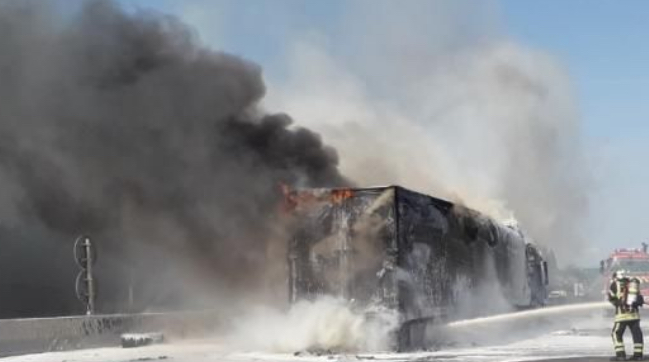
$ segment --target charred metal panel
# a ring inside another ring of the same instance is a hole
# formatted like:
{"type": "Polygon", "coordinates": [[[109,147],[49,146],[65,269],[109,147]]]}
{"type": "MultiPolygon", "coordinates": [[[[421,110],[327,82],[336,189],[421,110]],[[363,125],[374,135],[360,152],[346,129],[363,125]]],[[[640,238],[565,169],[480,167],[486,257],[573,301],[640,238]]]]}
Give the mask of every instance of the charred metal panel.
{"type": "Polygon", "coordinates": [[[297,227],[289,249],[290,281],[290,301],[306,298],[311,299],[324,294],[337,296],[347,299],[353,299],[360,303],[380,302],[391,307],[397,307],[397,289],[393,279],[393,271],[396,265],[397,251],[394,199],[394,189],[389,188],[381,189],[349,190],[310,190],[293,193],[296,202],[297,227]]]}
{"type": "Polygon", "coordinates": [[[400,307],[405,319],[430,318],[443,320],[484,314],[497,309],[498,302],[505,302],[499,307],[529,305],[530,301],[525,255],[526,245],[522,235],[474,211],[431,197],[397,187],[399,264],[400,270],[400,307]]]}
{"type": "Polygon", "coordinates": [[[542,303],[546,288],[540,280],[542,257],[518,229],[502,225],[475,211],[432,197],[398,187],[397,186],[366,189],[316,189],[291,192],[288,199],[293,208],[297,227],[289,248],[290,282],[290,300],[294,301],[304,298],[312,299],[320,295],[334,295],[364,304],[375,302],[399,310],[404,325],[413,325],[421,321],[432,322],[490,314],[512,307],[528,307],[542,303]]]}

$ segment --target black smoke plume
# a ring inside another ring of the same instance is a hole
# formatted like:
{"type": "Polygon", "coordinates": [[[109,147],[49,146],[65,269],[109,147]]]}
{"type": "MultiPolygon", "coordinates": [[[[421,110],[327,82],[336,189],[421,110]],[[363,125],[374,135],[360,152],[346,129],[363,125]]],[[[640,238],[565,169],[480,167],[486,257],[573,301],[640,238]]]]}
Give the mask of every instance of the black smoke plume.
{"type": "Polygon", "coordinates": [[[280,196],[277,185],[333,186],[347,183],[338,171],[336,152],[308,129],[291,127],[291,118],[283,114],[263,114],[258,105],[265,91],[260,67],[240,58],[203,47],[189,28],[173,17],[147,11],[127,13],[112,1],[88,1],[72,17],[60,15],[50,3],[1,1],[0,7],[0,245],[0,317],[66,314],[83,310],[73,293],[76,270],[71,249],[75,236],[88,233],[98,245],[99,309],[104,312],[124,310],[130,282],[135,286],[135,309],[175,305],[187,297],[190,276],[202,276],[201,285],[236,290],[255,281],[266,259],[267,238],[280,196]]]}

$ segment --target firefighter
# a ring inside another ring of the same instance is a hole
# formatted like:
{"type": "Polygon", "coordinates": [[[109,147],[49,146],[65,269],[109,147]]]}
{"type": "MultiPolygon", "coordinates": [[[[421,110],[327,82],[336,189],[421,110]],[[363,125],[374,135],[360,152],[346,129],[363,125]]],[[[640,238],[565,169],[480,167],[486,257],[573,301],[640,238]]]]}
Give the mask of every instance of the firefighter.
{"type": "Polygon", "coordinates": [[[615,307],[615,323],[612,332],[612,337],[615,349],[615,356],[610,360],[625,360],[626,356],[623,339],[623,335],[627,327],[631,330],[634,346],[632,360],[643,360],[643,334],[640,325],[639,307],[644,304],[644,299],[640,292],[640,281],[636,278],[627,278],[621,270],[614,273],[610,285],[608,299],[615,307]]]}

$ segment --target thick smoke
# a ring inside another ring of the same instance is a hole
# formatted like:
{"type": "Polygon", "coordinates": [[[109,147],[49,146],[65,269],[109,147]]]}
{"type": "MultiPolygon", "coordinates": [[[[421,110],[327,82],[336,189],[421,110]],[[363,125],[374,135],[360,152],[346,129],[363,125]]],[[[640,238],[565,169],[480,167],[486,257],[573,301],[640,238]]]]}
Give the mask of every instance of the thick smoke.
{"type": "Polygon", "coordinates": [[[284,109],[324,135],[341,154],[341,171],[361,184],[398,184],[464,204],[502,220],[514,218],[538,242],[554,249],[561,263],[577,261],[585,241],[584,223],[588,210],[589,171],[585,163],[579,117],[567,73],[558,61],[546,53],[520,45],[501,33],[495,8],[489,1],[417,2],[374,1],[370,7],[366,1],[351,2],[338,26],[346,33],[338,42],[329,41],[324,35],[298,38],[288,50],[290,76],[287,82],[272,87],[271,103],[284,109]]]}
{"type": "Polygon", "coordinates": [[[0,235],[3,244],[0,262],[0,312],[3,316],[68,313],[81,309],[73,294],[75,271],[71,253],[72,240],[81,233],[89,234],[99,246],[99,309],[104,312],[126,309],[129,282],[134,284],[134,309],[177,305],[200,286],[212,290],[234,292],[256,281],[266,265],[268,241],[281,183],[306,186],[333,186],[347,183],[338,171],[336,150],[324,145],[319,136],[305,128],[291,128],[291,118],[283,114],[262,114],[257,105],[266,92],[259,66],[242,59],[202,47],[190,29],[172,17],[145,11],[126,13],[111,1],[88,1],[71,17],[58,17],[56,9],[39,2],[0,2],[0,235]]]}
{"type": "Polygon", "coordinates": [[[392,340],[393,335],[398,325],[399,317],[395,310],[388,310],[383,307],[370,305],[359,308],[348,301],[341,300],[325,296],[314,301],[302,300],[297,303],[286,313],[264,307],[251,310],[235,324],[227,344],[231,347],[252,350],[260,350],[285,353],[300,352],[318,352],[322,353],[386,351],[393,349],[392,340]]]}

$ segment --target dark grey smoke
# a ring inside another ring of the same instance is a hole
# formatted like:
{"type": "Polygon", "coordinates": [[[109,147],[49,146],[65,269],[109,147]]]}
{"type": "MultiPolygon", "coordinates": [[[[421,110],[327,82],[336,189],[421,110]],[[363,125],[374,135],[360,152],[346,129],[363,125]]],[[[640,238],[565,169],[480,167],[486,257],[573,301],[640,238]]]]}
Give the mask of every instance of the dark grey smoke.
{"type": "Polygon", "coordinates": [[[105,312],[124,309],[127,279],[135,282],[137,307],[173,306],[186,298],[188,277],[204,277],[198,284],[237,290],[253,283],[266,260],[267,237],[279,197],[279,183],[313,186],[341,185],[347,181],[338,173],[336,152],[323,144],[318,135],[304,128],[290,128],[290,116],[262,114],[257,106],[265,91],[259,67],[234,56],[206,49],[199,44],[189,29],[173,17],[151,12],[126,13],[111,1],[87,1],[77,15],[64,19],[43,2],[0,1],[0,246],[0,317],[63,314],[82,310],[73,293],[74,268],[71,251],[72,241],[79,233],[89,233],[100,246],[99,258],[100,308],[105,312]]]}

